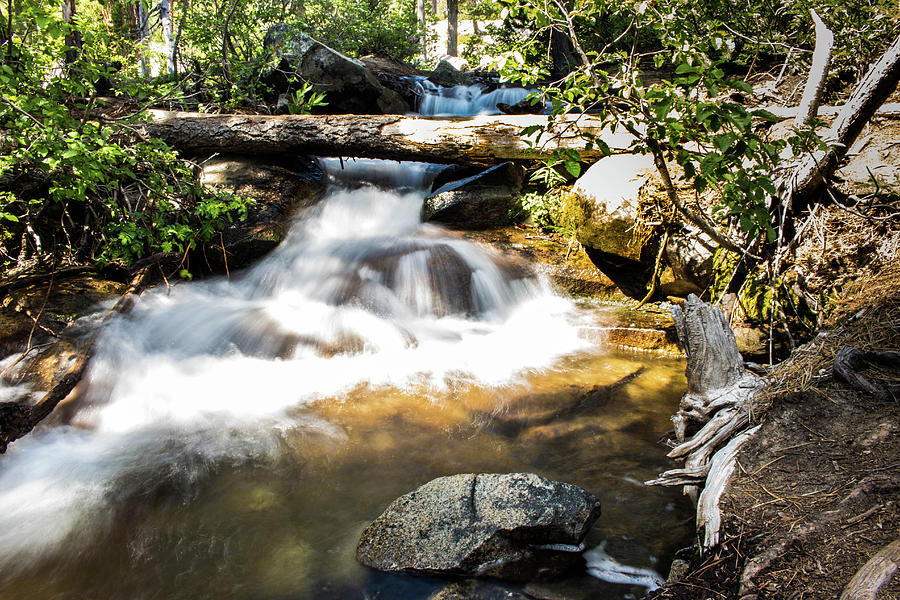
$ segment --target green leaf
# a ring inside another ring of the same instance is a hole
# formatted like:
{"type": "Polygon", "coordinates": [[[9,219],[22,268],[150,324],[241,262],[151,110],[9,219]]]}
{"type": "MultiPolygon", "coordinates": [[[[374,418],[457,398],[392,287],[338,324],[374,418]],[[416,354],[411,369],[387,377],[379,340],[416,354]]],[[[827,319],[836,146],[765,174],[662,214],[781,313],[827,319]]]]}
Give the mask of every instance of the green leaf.
{"type": "Polygon", "coordinates": [[[563,163],[566,170],[574,177],[579,177],[581,172],[581,167],[580,163],[575,161],[568,160],[563,163]]]}
{"type": "Polygon", "coordinates": [[[738,139],[738,135],[731,133],[724,133],[715,136],[713,140],[714,145],[720,152],[724,152],[731,147],[734,142],[738,139]]]}
{"type": "Polygon", "coordinates": [[[731,79],[728,81],[728,85],[732,88],[749,94],[753,94],[753,89],[750,85],[743,81],[731,79]]]}
{"type": "Polygon", "coordinates": [[[754,117],[761,118],[770,122],[775,123],[779,122],[780,120],[777,116],[770,112],[764,109],[754,109],[750,114],[754,117]]]}

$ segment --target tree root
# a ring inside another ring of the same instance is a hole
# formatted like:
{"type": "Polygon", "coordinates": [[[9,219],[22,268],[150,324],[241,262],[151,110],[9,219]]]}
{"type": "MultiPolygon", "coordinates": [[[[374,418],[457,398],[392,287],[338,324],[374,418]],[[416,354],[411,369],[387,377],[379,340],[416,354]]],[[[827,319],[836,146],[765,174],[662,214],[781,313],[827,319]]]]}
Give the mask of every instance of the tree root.
{"type": "Polygon", "coordinates": [[[900,367],[900,351],[863,351],[846,346],[841,348],[833,360],[833,371],[836,377],[844,381],[854,387],[870,394],[879,400],[884,401],[890,400],[893,396],[892,390],[876,386],[858,372],[864,363],[876,363],[888,366],[900,367]]]}
{"type": "Polygon", "coordinates": [[[755,432],[755,428],[733,437],[749,425],[751,400],[764,381],[754,374],[746,372],[732,332],[723,313],[718,308],[700,301],[696,296],[689,295],[683,308],[676,306],[671,308],[679,340],[687,356],[688,392],[682,399],[679,411],[673,418],[678,444],[667,456],[685,460],[685,468],[669,470],[645,484],[669,486],[684,485],[685,493],[695,497],[700,485],[705,482],[706,488],[699,497],[697,509],[697,526],[704,529],[702,548],[708,549],[718,544],[721,519],[718,506],[719,498],[734,467],[736,454],[740,446],[755,432]],[[686,440],[688,425],[693,423],[702,424],[693,436],[686,440]]]}
{"type": "Polygon", "coordinates": [[[875,600],[880,589],[892,579],[900,566],[900,539],[897,539],[879,551],[854,575],[843,590],[840,600],[875,600]]]}

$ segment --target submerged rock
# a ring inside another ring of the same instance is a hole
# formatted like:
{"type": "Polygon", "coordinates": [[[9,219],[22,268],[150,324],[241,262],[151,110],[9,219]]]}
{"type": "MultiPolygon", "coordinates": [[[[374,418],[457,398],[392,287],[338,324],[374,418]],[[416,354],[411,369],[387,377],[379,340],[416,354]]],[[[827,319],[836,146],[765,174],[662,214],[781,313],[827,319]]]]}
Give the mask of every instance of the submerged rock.
{"type": "Polygon", "coordinates": [[[438,478],[395,500],[363,533],[357,549],[357,557],[360,562],[375,569],[416,574],[491,577],[513,580],[530,580],[553,577],[581,563],[579,545],[590,527],[600,514],[600,504],[595,496],[575,485],[551,481],[534,474],[514,473],[510,474],[463,474],[438,478]]]}
{"type": "Polygon", "coordinates": [[[459,582],[449,583],[428,598],[428,600],[533,600],[532,597],[520,591],[504,587],[495,583],[469,579],[459,582]]]}
{"type": "Polygon", "coordinates": [[[515,198],[521,190],[523,179],[521,168],[512,163],[506,162],[466,178],[448,183],[426,198],[423,207],[423,220],[436,222],[461,229],[480,229],[504,225],[510,221],[510,212],[515,198]]]}

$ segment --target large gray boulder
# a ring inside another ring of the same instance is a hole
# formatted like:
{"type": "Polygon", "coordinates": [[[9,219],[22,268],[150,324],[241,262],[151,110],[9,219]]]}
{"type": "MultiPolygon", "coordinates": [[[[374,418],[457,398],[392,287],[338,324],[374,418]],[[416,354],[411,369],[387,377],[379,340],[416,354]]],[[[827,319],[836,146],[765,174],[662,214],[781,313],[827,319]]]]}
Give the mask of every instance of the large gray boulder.
{"type": "Polygon", "coordinates": [[[280,23],[269,28],[264,40],[264,47],[268,55],[279,59],[278,65],[263,76],[263,80],[278,93],[288,92],[294,80],[311,82],[315,91],[325,93],[328,104],[325,108],[331,114],[404,114],[411,111],[410,105],[404,101],[398,93],[383,86],[374,75],[364,64],[341,53],[288,25],[280,23]]]}
{"type": "Polygon", "coordinates": [[[511,474],[462,474],[438,478],[395,500],[363,533],[357,549],[357,558],[361,563],[379,570],[414,574],[489,577],[512,580],[531,580],[553,577],[581,563],[579,544],[600,513],[600,504],[596,497],[575,485],[551,481],[534,474],[515,473],[511,474]]]}
{"type": "Polygon", "coordinates": [[[522,187],[523,177],[522,169],[513,163],[506,162],[468,177],[448,183],[435,191],[425,199],[422,215],[424,221],[430,221],[460,229],[481,229],[509,224],[510,218],[510,211],[522,187]]]}

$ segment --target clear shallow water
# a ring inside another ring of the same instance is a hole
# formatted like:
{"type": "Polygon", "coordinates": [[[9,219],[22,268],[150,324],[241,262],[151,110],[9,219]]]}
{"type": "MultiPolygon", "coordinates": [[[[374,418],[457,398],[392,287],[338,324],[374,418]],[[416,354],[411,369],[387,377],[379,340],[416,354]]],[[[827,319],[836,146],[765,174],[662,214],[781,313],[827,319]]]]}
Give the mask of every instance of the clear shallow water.
{"type": "MultiPolygon", "coordinates": [[[[404,164],[395,169],[363,161],[331,169],[336,189],[312,216],[299,223],[277,252],[232,281],[207,281],[147,292],[130,315],[105,328],[83,392],[66,424],[39,431],[13,444],[0,461],[0,598],[425,598],[432,582],[376,574],[356,564],[354,554],[359,532],[395,498],[435,477],[452,473],[530,471],[583,486],[602,497],[604,515],[588,538],[589,546],[608,540],[607,551],[622,562],[644,567],[665,559],[690,534],[679,524],[690,513],[676,494],[639,485],[668,465],[656,441],[665,431],[684,386],[681,362],[610,353],[589,333],[608,316],[556,296],[542,280],[484,248],[444,236],[440,228],[419,224],[420,189],[434,171],[429,166],[404,164]],[[341,180],[373,173],[403,194],[341,180]]],[[[635,590],[577,575],[561,585],[581,593],[624,597],[635,590]]]]}

